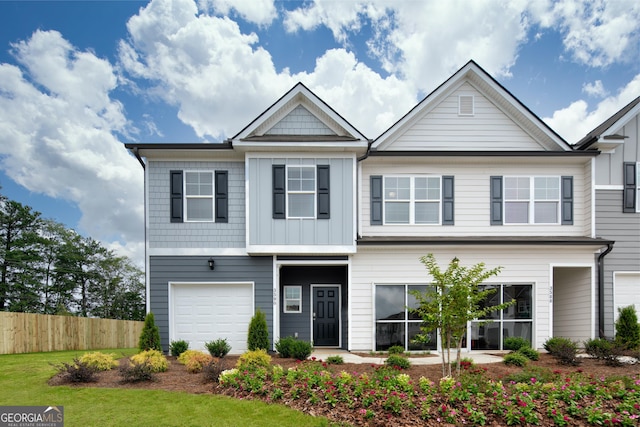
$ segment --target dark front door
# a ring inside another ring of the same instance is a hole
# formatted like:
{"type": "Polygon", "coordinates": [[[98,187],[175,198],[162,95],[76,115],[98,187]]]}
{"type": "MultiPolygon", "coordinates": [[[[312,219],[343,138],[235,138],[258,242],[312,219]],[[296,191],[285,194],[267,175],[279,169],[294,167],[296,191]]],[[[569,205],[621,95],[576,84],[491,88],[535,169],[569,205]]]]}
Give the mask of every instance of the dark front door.
{"type": "Polygon", "coordinates": [[[339,332],[340,322],[339,315],[340,311],[339,300],[339,296],[340,286],[313,286],[313,346],[339,346],[339,332]]]}

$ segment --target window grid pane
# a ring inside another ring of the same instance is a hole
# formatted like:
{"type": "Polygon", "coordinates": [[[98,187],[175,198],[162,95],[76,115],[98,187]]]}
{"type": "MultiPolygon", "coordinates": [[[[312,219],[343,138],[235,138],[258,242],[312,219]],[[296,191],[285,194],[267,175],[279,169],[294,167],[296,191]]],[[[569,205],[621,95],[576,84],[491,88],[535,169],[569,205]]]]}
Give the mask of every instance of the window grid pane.
{"type": "Polygon", "coordinates": [[[185,201],[186,221],[213,221],[213,172],[185,172],[184,176],[185,182],[185,201]]]}
{"type": "Polygon", "coordinates": [[[410,177],[397,177],[389,176],[384,178],[384,224],[439,224],[441,207],[441,178],[420,176],[410,177]]]}
{"type": "Polygon", "coordinates": [[[289,166],[287,170],[287,213],[289,218],[315,218],[315,191],[316,189],[315,166],[289,166]]]}

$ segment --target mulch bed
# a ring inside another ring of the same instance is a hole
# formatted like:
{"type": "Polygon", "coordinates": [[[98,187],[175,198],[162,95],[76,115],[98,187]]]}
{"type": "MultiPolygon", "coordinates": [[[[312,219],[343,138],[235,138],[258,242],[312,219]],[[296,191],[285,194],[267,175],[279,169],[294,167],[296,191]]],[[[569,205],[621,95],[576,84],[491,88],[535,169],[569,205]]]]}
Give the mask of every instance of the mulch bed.
{"type": "MultiPolygon", "coordinates": [[[[99,373],[97,382],[77,385],[77,387],[96,387],[177,391],[198,394],[220,394],[245,399],[252,399],[257,397],[234,389],[221,387],[217,384],[207,382],[202,374],[194,374],[187,372],[184,366],[178,363],[175,357],[168,357],[169,369],[165,372],[156,374],[156,380],[151,382],[131,383],[123,383],[118,369],[99,373]]],[[[315,416],[324,416],[335,422],[363,425],[425,426],[446,424],[434,420],[420,421],[396,417],[392,420],[374,420],[364,425],[361,418],[327,405],[311,405],[301,400],[284,400],[276,402],[315,416]]],[[[596,378],[614,376],[633,376],[640,375],[640,365],[626,365],[618,367],[607,366],[603,362],[586,357],[579,366],[560,366],[555,358],[543,353],[538,361],[529,362],[529,367],[547,368],[553,371],[560,371],[564,374],[578,371],[596,378]]],[[[413,365],[403,372],[407,374],[417,383],[418,379],[423,376],[437,383],[442,376],[442,366],[438,363],[427,365],[413,365]]],[[[522,368],[506,365],[500,362],[478,365],[486,369],[486,378],[500,380],[509,374],[521,372],[522,368]]],[[[326,365],[331,372],[371,373],[380,365],[346,363],[339,365],[326,365]]],[[[285,369],[300,365],[298,360],[274,357],[271,363],[280,365],[285,369]]],[[[234,368],[238,356],[228,356],[220,361],[226,369],[234,368]]],[[[59,374],[49,380],[50,385],[60,385],[64,383],[59,374]]],[[[504,425],[488,419],[487,426],[504,425]]],[[[542,426],[553,425],[543,418],[542,426]]]]}

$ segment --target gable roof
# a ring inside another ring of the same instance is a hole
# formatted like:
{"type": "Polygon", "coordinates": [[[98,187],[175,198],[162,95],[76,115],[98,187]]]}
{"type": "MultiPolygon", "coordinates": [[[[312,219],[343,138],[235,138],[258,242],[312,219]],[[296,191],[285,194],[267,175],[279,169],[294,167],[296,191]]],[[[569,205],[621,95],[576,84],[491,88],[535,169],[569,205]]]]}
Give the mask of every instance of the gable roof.
{"type": "Polygon", "coordinates": [[[606,142],[605,140],[613,141],[617,140],[622,141],[624,137],[616,134],[630,119],[640,112],[640,95],[621,109],[595,128],[579,141],[575,144],[575,148],[579,150],[585,150],[591,147],[598,142],[606,142]]]}
{"type": "Polygon", "coordinates": [[[263,112],[237,134],[229,140],[236,149],[248,148],[252,150],[261,149],[275,149],[287,147],[322,149],[322,148],[367,150],[370,141],[366,137],[326,103],[300,82],[296,85],[263,112]]]}
{"type": "MultiPolygon", "coordinates": [[[[432,111],[447,97],[451,95],[464,84],[467,83],[489,101],[534,141],[536,142],[541,151],[572,151],[572,147],[561,137],[475,62],[471,60],[437,88],[428,95],[404,116],[372,142],[372,150],[386,150],[393,144],[395,140],[432,111]]],[[[514,151],[521,148],[514,147],[514,151]]]]}

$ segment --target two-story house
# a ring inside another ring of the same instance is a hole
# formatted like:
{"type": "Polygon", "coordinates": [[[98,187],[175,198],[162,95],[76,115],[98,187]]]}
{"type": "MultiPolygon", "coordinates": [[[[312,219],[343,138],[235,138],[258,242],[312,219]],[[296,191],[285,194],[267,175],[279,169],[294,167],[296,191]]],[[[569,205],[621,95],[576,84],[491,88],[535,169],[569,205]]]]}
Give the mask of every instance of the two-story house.
{"type": "Polygon", "coordinates": [[[633,305],[640,314],[640,96],[628,104],[590,132],[575,145],[577,150],[598,150],[602,153],[596,157],[592,176],[595,202],[594,221],[595,235],[614,240],[615,244],[597,254],[600,335],[612,338],[615,334],[614,325],[618,315],[618,308],[633,305]]]}
{"type": "MultiPolygon", "coordinates": [[[[293,88],[236,135],[220,144],[126,144],[145,169],[145,212],[148,309],[154,312],[165,350],[171,340],[186,339],[194,349],[215,338],[228,338],[235,354],[245,350],[248,323],[257,308],[266,313],[272,343],[285,336],[296,336],[319,347],[333,347],[354,351],[383,350],[394,344],[417,350],[411,339],[421,322],[406,311],[413,302],[409,290],[429,287],[428,273],[418,258],[432,252],[444,267],[456,256],[465,265],[483,262],[490,268],[502,266],[503,272],[485,285],[497,289],[492,301],[516,300],[515,304],[492,317],[493,323],[469,322],[467,349],[500,349],[506,336],[524,336],[537,348],[551,335],[581,340],[594,336],[597,326],[597,278],[594,256],[612,241],[595,238],[592,213],[594,150],[575,150],[472,60],[372,142],[302,84],[293,88]]],[[[436,337],[426,348],[436,349],[436,337]]]]}

